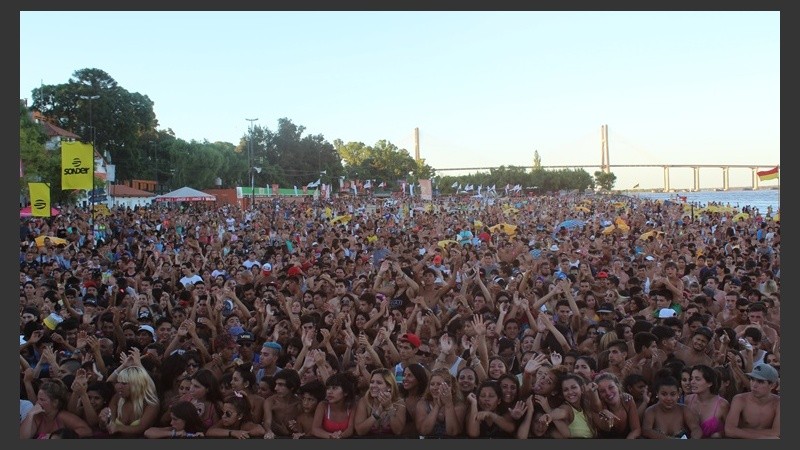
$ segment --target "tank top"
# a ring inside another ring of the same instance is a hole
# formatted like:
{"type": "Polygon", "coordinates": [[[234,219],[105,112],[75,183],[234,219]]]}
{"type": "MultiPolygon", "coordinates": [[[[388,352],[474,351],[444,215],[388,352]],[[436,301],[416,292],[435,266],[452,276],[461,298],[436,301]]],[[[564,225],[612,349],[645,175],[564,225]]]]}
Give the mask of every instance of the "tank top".
{"type": "MultiPolygon", "coordinates": [[[[706,419],[701,421],[699,425],[702,431],[702,438],[710,438],[713,434],[722,432],[724,428],[723,422],[717,418],[717,414],[720,401],[721,397],[717,396],[714,411],[710,417],[706,419]]],[[[695,398],[699,403],[699,400],[696,396],[695,398]]]]}
{"type": "MultiPolygon", "coordinates": [[[[62,423],[59,419],[59,415],[58,413],[54,419],[55,427],[53,431],[63,428],[63,424],[62,423]]],[[[51,432],[40,432],[36,434],[35,439],[48,439],[51,432]]],[[[41,426],[44,421],[42,420],[39,424],[37,428],[41,426]]]]}
{"type": "Polygon", "coordinates": [[[327,409],[322,421],[322,428],[327,432],[332,433],[338,431],[344,431],[348,428],[349,424],[350,413],[350,409],[347,410],[347,415],[345,420],[338,422],[331,420],[331,414],[330,405],[327,405],[327,409]]]}
{"type": "Polygon", "coordinates": [[[579,411],[570,405],[573,412],[573,420],[568,426],[570,432],[571,438],[592,438],[594,437],[585,414],[583,411],[579,411]]]}
{"type": "Polygon", "coordinates": [[[465,361],[459,356],[458,355],[454,363],[450,366],[449,371],[451,375],[455,378],[457,378],[459,367],[462,361],[465,361]]]}

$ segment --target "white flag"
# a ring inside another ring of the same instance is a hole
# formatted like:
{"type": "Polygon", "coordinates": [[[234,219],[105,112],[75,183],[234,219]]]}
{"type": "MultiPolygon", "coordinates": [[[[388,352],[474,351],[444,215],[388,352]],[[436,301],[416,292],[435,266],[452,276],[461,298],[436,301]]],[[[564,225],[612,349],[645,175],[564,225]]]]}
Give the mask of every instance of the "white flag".
{"type": "Polygon", "coordinates": [[[319,186],[321,182],[321,179],[316,180],[318,181],[308,183],[307,188],[314,188],[319,186]]]}
{"type": "Polygon", "coordinates": [[[363,188],[366,189],[370,189],[372,186],[372,180],[367,180],[365,184],[364,182],[363,188]]]}
{"type": "Polygon", "coordinates": [[[410,196],[413,196],[414,194],[414,185],[412,182],[409,186],[409,192],[410,196]]]}
{"type": "Polygon", "coordinates": [[[377,186],[382,188],[386,187],[386,183],[387,182],[383,181],[377,186]]]}
{"type": "Polygon", "coordinates": [[[296,196],[300,195],[298,193],[298,189],[296,185],[294,185],[294,195],[296,196]]]}
{"type": "Polygon", "coordinates": [[[451,185],[451,188],[457,188],[459,187],[459,183],[457,181],[455,182],[451,185]]]}

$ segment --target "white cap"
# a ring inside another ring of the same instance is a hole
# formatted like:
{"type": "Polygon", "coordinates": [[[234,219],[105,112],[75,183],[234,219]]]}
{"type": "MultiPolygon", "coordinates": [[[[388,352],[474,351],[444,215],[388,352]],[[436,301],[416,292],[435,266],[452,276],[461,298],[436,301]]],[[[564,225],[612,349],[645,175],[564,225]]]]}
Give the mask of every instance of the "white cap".
{"type": "Polygon", "coordinates": [[[155,340],[155,331],[153,327],[149,325],[140,325],[137,331],[146,331],[150,333],[153,338],[154,342],[155,340]]]}
{"type": "Polygon", "coordinates": [[[673,317],[677,316],[677,312],[674,309],[670,308],[663,308],[659,310],[658,314],[658,318],[666,318],[673,317]]]}
{"type": "Polygon", "coordinates": [[[644,258],[649,261],[653,261],[655,259],[652,255],[648,255],[644,258]]]}
{"type": "Polygon", "coordinates": [[[551,244],[550,251],[558,251],[559,249],[558,245],[554,244],[552,246],[551,244]]]}

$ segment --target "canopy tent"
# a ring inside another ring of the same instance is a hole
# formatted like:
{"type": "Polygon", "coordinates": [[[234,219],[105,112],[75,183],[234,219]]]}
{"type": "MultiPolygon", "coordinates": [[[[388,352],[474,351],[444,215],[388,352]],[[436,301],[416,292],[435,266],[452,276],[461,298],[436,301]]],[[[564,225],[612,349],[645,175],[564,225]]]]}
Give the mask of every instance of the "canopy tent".
{"type": "Polygon", "coordinates": [[[165,194],[160,195],[153,198],[153,202],[184,202],[207,201],[216,201],[216,196],[188,187],[183,187],[165,194]]]}
{"type": "MultiPolygon", "coordinates": [[[[20,209],[20,217],[32,217],[32,210],[30,205],[20,209]]],[[[60,211],[58,209],[54,208],[51,207],[51,216],[56,216],[60,215],[60,211]]]]}

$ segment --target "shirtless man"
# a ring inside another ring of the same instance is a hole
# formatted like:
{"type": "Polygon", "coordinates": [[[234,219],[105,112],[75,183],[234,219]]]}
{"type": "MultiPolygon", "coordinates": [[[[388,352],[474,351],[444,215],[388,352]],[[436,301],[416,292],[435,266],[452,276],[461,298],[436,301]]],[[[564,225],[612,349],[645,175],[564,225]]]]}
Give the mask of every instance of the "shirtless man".
{"type": "Polygon", "coordinates": [[[274,387],[275,393],[264,401],[263,414],[263,426],[266,431],[264,439],[273,439],[277,436],[288,437],[292,435],[289,425],[289,421],[295,419],[300,411],[300,399],[296,392],[300,386],[300,377],[297,371],[293,369],[284,369],[274,375],[274,387]]]}
{"type": "Polygon", "coordinates": [[[725,421],[725,438],[760,439],[766,438],[780,439],[780,397],[772,392],[779,380],[779,375],[776,369],[768,364],[762,363],[754,366],[752,371],[746,375],[750,378],[750,392],[740,393],[733,397],[728,414],[725,421]]]}

